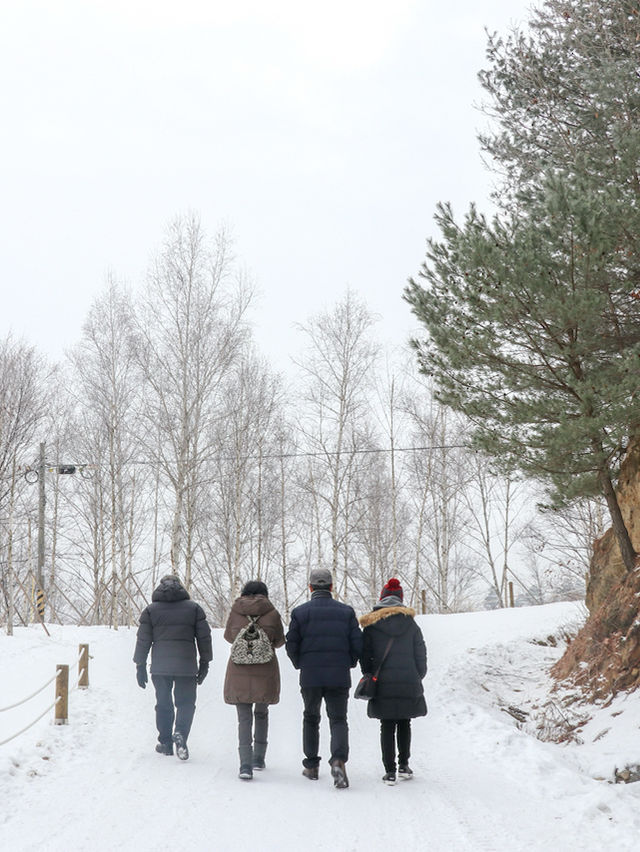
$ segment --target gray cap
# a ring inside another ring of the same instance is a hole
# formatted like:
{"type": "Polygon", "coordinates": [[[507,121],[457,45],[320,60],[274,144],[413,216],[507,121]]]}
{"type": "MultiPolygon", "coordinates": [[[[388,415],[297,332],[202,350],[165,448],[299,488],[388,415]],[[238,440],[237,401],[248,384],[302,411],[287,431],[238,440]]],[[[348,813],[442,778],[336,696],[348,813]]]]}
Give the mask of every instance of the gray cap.
{"type": "Polygon", "coordinates": [[[325,568],[315,568],[310,571],[309,580],[310,585],[315,586],[324,586],[328,587],[332,585],[333,581],[332,575],[330,570],[325,568]]]}

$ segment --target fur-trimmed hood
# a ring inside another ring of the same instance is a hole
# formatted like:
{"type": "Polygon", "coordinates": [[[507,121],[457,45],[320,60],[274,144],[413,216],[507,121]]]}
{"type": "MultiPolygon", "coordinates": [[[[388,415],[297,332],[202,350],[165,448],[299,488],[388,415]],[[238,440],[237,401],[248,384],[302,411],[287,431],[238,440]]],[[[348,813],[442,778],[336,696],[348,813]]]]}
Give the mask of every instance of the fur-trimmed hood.
{"type": "Polygon", "coordinates": [[[359,622],[362,628],[365,628],[381,621],[391,616],[397,615],[401,615],[414,618],[416,614],[414,608],[403,606],[393,606],[391,607],[386,607],[374,610],[360,617],[359,622]]]}

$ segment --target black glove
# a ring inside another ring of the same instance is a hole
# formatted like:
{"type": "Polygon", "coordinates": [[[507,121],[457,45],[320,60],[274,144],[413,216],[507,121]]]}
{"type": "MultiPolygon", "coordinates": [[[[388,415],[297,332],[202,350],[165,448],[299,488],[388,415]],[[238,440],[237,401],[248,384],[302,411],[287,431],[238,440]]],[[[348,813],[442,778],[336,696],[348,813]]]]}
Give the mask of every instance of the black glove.
{"type": "Polygon", "coordinates": [[[196,678],[197,685],[201,685],[208,673],[209,667],[209,663],[201,660],[199,664],[198,672],[196,678]]]}
{"type": "Polygon", "coordinates": [[[140,664],[136,666],[136,676],[137,682],[140,687],[144,689],[148,681],[147,671],[146,664],[140,664]]]}

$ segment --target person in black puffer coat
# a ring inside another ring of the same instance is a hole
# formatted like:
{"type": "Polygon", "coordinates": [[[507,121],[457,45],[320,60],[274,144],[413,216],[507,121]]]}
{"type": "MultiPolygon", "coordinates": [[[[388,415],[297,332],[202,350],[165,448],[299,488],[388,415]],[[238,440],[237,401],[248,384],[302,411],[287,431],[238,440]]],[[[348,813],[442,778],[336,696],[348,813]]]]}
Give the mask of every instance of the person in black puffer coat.
{"type": "Polygon", "coordinates": [[[141,612],[134,656],[138,685],[144,689],[147,682],[146,661],[151,648],[151,675],[156,693],[156,724],[158,732],[157,752],[172,755],[175,741],[177,757],[182,760],[188,759],[187,741],[195,713],[196,688],[205,679],[212,656],[211,632],[203,608],[192,600],[176,575],[171,574],[163,577],[152,595],[152,603],[141,612]],[[196,645],[199,657],[199,665],[196,654],[196,645]]]}
{"type": "Polygon", "coordinates": [[[374,674],[380,666],[375,697],[369,700],[367,706],[368,717],[381,719],[380,731],[382,758],[385,770],[383,781],[388,784],[396,784],[396,737],[398,749],[398,773],[401,778],[411,778],[413,773],[409,766],[411,735],[411,719],[426,715],[427,711],[422,681],[427,671],[427,651],[422,633],[414,619],[415,611],[403,605],[403,590],[398,580],[392,577],[383,588],[379,603],[374,606],[373,611],[361,617],[359,622],[363,628],[363,649],[361,659],[362,674],[374,674]]]}

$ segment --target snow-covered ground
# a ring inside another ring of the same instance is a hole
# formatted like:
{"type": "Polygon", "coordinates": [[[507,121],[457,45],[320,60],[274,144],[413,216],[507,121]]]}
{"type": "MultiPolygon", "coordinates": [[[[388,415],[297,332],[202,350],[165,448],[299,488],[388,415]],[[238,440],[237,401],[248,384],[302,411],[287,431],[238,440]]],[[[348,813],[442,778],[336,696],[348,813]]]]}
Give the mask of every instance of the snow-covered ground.
{"type": "MultiPolygon", "coordinates": [[[[0,634],[0,708],[25,697],[53,675],[56,664],[67,663],[76,671],[79,642],[90,644],[90,689],[70,694],[68,726],[53,726],[51,712],[33,727],[0,748],[0,850],[58,850],[62,852],[114,850],[279,850],[429,850],[433,852],[556,850],[563,852],[637,849],[640,830],[640,784],[612,784],[615,769],[640,762],[640,695],[622,696],[608,707],[575,709],[565,693],[552,697],[559,714],[591,715],[578,733],[579,741],[561,745],[536,739],[531,732],[541,724],[538,712],[549,697],[548,669],[563,648],[535,642],[577,627],[583,614],[575,603],[494,612],[419,617],[430,654],[426,686],[430,715],[413,723],[413,780],[389,787],[382,784],[377,722],[367,719],[365,703],[350,701],[350,789],[335,790],[325,761],[317,783],[301,776],[301,705],[296,676],[283,651],[279,652],[283,681],[281,704],[272,707],[267,769],[246,783],[237,778],[236,713],[221,698],[228,647],[218,629],[214,633],[214,665],[199,692],[188,763],[156,754],[152,685],[143,691],[136,686],[132,656],[136,630],[50,626],[51,638],[39,627],[19,628],[13,638],[0,634]]],[[[22,707],[1,713],[0,742],[23,727],[53,701],[53,684],[22,707]]],[[[328,727],[323,720],[320,751],[327,757],[328,727]]]]}

